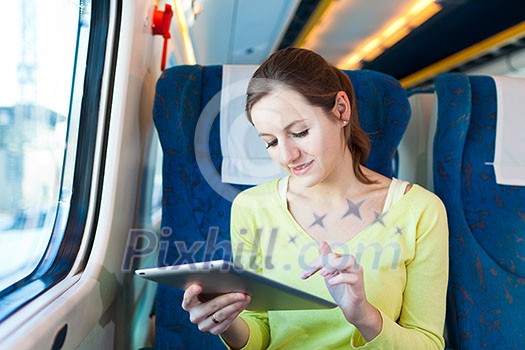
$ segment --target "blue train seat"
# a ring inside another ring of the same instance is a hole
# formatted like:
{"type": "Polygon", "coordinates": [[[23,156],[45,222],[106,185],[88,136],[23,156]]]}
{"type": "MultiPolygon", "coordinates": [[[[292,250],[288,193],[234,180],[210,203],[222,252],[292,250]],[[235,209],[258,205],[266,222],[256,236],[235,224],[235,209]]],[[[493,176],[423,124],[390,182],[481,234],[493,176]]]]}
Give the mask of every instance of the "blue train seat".
{"type": "MultiPolygon", "coordinates": [[[[216,94],[221,91],[222,66],[197,66],[178,66],[165,70],[157,82],[153,116],[163,151],[163,202],[161,238],[158,265],[162,266],[190,260],[199,261],[230,258],[229,233],[230,207],[229,194],[247,187],[242,185],[218,186],[209,182],[215,173],[220,173],[222,157],[219,136],[219,116],[201,115],[218,112],[218,105],[209,109],[210,103],[217,104],[216,94]],[[195,130],[199,129],[197,139],[202,138],[202,125],[198,124],[203,117],[208,121],[209,138],[206,134],[209,150],[202,151],[202,139],[195,144],[195,130]],[[206,169],[207,174],[202,174],[202,158],[210,159],[214,169],[206,169]]],[[[363,70],[347,72],[354,85],[358,101],[360,124],[371,135],[372,149],[367,166],[389,177],[394,175],[393,156],[410,118],[410,109],[406,93],[395,79],[377,72],[363,70]]],[[[217,337],[201,332],[190,322],[186,313],[181,308],[183,292],[159,284],[157,293],[156,316],[156,349],[207,349],[224,348],[217,337]]]]}
{"type": "Polygon", "coordinates": [[[438,117],[436,134],[434,140],[434,181],[435,191],[443,200],[448,212],[450,236],[450,274],[448,290],[447,321],[448,345],[455,349],[521,349],[525,343],[525,187],[497,185],[492,164],[494,159],[496,126],[498,116],[496,86],[493,78],[488,76],[469,76],[457,73],[448,73],[435,78],[435,88],[438,100],[438,117]]]}

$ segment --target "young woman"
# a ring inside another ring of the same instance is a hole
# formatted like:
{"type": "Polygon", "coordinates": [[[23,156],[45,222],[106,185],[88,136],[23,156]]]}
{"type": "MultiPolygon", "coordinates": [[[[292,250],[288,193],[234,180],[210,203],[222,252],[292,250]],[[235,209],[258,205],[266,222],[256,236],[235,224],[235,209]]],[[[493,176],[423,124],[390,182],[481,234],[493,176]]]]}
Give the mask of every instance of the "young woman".
{"type": "Polygon", "coordinates": [[[186,290],[182,307],[190,313],[190,319],[203,331],[219,334],[230,348],[265,349],[336,349],[340,348],[393,349],[444,349],[443,331],[448,270],[448,236],[446,214],[440,199],[421,187],[383,176],[363,166],[371,148],[367,136],[359,126],[356,102],[352,86],[347,76],[315,53],[304,49],[289,48],[274,53],[254,74],[248,87],[246,108],[248,117],[267,146],[270,156],[288,172],[289,176],[246,190],[237,197],[232,205],[231,226],[232,245],[236,262],[265,276],[326,299],[333,298],[340,307],[328,310],[251,312],[244,310],[250,301],[250,297],[241,293],[231,293],[203,303],[199,300],[200,286],[192,285],[186,290]]]}

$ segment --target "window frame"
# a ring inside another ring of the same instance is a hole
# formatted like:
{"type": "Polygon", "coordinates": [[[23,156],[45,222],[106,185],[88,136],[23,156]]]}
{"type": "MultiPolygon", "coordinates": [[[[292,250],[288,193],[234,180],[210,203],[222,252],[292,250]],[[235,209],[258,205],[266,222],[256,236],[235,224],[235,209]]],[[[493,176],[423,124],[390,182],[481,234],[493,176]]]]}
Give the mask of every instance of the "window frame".
{"type": "Polygon", "coordinates": [[[106,50],[108,46],[108,40],[112,40],[114,48],[118,47],[118,36],[121,19],[121,1],[117,1],[116,33],[114,38],[108,38],[110,31],[110,0],[92,0],[90,27],[84,82],[80,112],[79,128],[73,177],[73,191],[68,210],[62,203],[58,204],[56,219],[50,241],[60,238],[60,246],[51,264],[45,263],[45,258],[49,251],[51,244],[47,249],[44,257],[34,271],[26,277],[0,292],[0,324],[17,311],[64,279],[75,268],[83,270],[93,244],[94,234],[88,237],[87,248],[79,266],[75,266],[78,262],[79,254],[84,237],[90,233],[86,231],[90,207],[94,207],[91,227],[95,227],[99,217],[102,187],[103,171],[95,178],[96,161],[100,161],[99,169],[103,169],[106,158],[106,147],[109,134],[109,119],[113,91],[112,87],[116,69],[117,50],[113,50],[110,61],[106,61],[106,50]],[[99,117],[102,104],[103,78],[105,67],[110,64],[110,85],[107,91],[107,103],[105,103],[104,118],[99,117]],[[97,158],[97,139],[103,137],[100,158],[97,158]],[[65,215],[67,219],[65,225],[58,224],[65,215]],[[104,123],[102,135],[98,135],[100,131],[99,123],[104,123]],[[96,185],[96,195],[91,198],[94,184],[96,185]]]}

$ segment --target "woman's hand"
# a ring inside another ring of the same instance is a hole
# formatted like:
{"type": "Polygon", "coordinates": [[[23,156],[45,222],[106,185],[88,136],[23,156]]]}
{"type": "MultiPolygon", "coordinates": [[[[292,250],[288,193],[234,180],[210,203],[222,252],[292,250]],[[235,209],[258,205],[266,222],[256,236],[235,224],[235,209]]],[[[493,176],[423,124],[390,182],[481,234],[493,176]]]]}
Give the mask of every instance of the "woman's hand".
{"type": "Polygon", "coordinates": [[[230,293],[218,296],[208,301],[202,301],[199,297],[202,292],[202,287],[196,283],[188,287],[185,291],[182,304],[182,308],[189,313],[191,322],[197,325],[200,331],[209,332],[215,335],[222,334],[224,340],[233,348],[242,348],[248,340],[249,334],[249,330],[247,324],[237,316],[247,307],[251,300],[249,295],[242,293],[230,293]]]}
{"type": "Polygon", "coordinates": [[[303,271],[302,278],[305,279],[318,272],[323,276],[328,289],[330,293],[343,312],[346,319],[357,327],[367,342],[371,340],[380,333],[382,326],[382,319],[378,310],[367,301],[364,286],[363,269],[355,260],[355,256],[338,254],[333,252],[327,242],[322,241],[319,248],[320,256],[312,262],[308,268],[303,271]]]}

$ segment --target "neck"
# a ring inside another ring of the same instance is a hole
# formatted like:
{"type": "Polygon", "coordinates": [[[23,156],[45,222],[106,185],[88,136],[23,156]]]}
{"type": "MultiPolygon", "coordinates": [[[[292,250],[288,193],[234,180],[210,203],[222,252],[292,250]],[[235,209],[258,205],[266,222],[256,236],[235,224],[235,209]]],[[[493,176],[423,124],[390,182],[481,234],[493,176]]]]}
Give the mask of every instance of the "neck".
{"type": "Polygon", "coordinates": [[[299,183],[293,181],[293,178],[290,179],[289,187],[289,191],[316,201],[322,202],[327,200],[332,201],[344,201],[348,198],[360,192],[364,184],[359,181],[356,176],[353,169],[353,161],[349,150],[347,148],[343,155],[342,160],[326,179],[312,187],[304,187],[299,183]]]}

